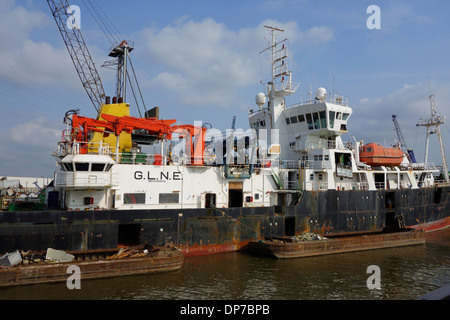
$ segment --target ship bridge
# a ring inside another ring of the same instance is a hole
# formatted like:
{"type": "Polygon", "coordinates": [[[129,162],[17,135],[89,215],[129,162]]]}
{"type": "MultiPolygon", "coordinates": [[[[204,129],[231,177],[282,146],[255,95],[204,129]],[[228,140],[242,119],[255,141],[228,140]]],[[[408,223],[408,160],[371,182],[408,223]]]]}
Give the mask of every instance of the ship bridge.
{"type": "MultiPolygon", "coordinates": [[[[325,95],[316,94],[315,100],[302,103],[289,107],[284,111],[284,115],[288,134],[289,143],[292,149],[297,152],[302,152],[313,149],[342,149],[344,146],[340,137],[347,132],[347,124],[349,119],[352,114],[352,109],[341,99],[333,99],[327,100],[325,95]]],[[[317,92],[326,92],[322,87],[317,92]]]]}
{"type": "Polygon", "coordinates": [[[312,101],[295,105],[287,108],[285,112],[284,112],[286,124],[292,133],[299,133],[302,135],[311,135],[323,137],[331,137],[340,136],[347,132],[347,122],[352,113],[352,109],[346,105],[342,104],[332,103],[319,99],[321,100],[312,101]]]}
{"type": "MultiPolygon", "coordinates": [[[[270,107],[261,108],[257,111],[251,112],[249,116],[250,126],[255,129],[261,129],[268,128],[279,129],[280,145],[285,146],[284,159],[293,159],[298,158],[291,152],[302,153],[312,149],[346,149],[340,137],[347,132],[347,127],[348,121],[353,112],[347,101],[340,97],[327,98],[326,88],[319,88],[316,92],[315,98],[293,105],[282,108],[277,117],[271,117],[270,111],[270,107]]],[[[257,104],[261,106],[264,101],[262,94],[256,97],[257,104]]]]}

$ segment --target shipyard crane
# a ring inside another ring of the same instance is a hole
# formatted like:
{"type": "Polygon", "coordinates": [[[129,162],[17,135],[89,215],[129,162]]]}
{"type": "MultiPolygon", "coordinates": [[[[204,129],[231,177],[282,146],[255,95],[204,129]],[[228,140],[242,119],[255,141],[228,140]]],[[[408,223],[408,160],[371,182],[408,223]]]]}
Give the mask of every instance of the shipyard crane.
{"type": "Polygon", "coordinates": [[[394,123],[395,128],[401,147],[405,148],[407,152],[407,156],[411,163],[416,163],[416,159],[413,150],[408,148],[404,139],[397,120],[397,115],[392,115],[392,120],[394,123]]]}
{"type": "Polygon", "coordinates": [[[67,0],[47,0],[49,6],[66,46],[83,86],[96,110],[99,111],[103,101],[105,94],[101,80],[87,46],[81,33],[80,28],[75,19],[72,21],[73,7],[71,7],[67,0]],[[73,24],[69,24],[68,21],[73,22],[73,24]]]}

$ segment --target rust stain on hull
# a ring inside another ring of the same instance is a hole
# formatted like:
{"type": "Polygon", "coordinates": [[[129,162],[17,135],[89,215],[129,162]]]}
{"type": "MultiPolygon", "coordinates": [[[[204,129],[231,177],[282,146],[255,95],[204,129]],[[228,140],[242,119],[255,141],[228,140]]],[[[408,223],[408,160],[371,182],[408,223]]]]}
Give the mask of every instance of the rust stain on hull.
{"type": "Polygon", "coordinates": [[[446,217],[446,218],[431,222],[427,223],[422,223],[417,225],[411,226],[410,227],[418,230],[422,230],[426,232],[430,232],[440,230],[445,228],[450,227],[450,217],[446,217]]]}
{"type": "Polygon", "coordinates": [[[224,244],[206,244],[208,245],[201,244],[185,245],[181,245],[179,248],[186,257],[206,255],[217,254],[222,253],[226,253],[238,251],[246,247],[251,240],[247,240],[243,241],[235,241],[230,243],[224,244]]]}

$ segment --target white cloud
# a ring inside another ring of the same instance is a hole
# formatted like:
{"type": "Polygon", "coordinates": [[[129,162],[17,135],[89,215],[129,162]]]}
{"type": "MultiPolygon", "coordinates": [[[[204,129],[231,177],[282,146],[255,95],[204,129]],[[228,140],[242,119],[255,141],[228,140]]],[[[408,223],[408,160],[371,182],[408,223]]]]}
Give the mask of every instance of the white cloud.
{"type": "Polygon", "coordinates": [[[16,6],[14,0],[3,0],[0,3],[0,39],[6,42],[1,42],[4,44],[8,44],[8,46],[2,48],[4,49],[9,46],[18,44],[34,29],[47,25],[47,18],[44,13],[37,11],[29,11],[21,6],[16,6]]]}
{"type": "MultiPolygon", "coordinates": [[[[78,89],[82,87],[68,52],[60,35],[57,27],[50,12],[37,11],[20,6],[13,0],[9,0],[0,4],[0,43],[4,44],[2,48],[2,59],[0,59],[0,78],[18,85],[32,85],[37,84],[41,86],[49,84],[74,89],[78,89]],[[56,46],[44,41],[36,41],[32,32],[36,30],[52,30],[55,36],[56,46]]],[[[95,46],[87,44],[93,58],[99,65],[105,61],[106,53],[95,46]]],[[[104,80],[112,79],[112,73],[104,71],[97,67],[99,72],[104,80]]]]}
{"type": "Polygon", "coordinates": [[[323,26],[319,27],[315,26],[310,29],[306,31],[302,34],[302,44],[319,45],[324,44],[329,42],[333,37],[333,33],[329,27],[323,26]]]}
{"type": "MultiPolygon", "coordinates": [[[[362,139],[366,142],[376,142],[381,144],[392,145],[397,138],[392,119],[392,115],[396,115],[404,138],[409,148],[413,148],[418,161],[423,161],[426,131],[425,128],[416,126],[420,118],[430,118],[431,114],[430,103],[428,98],[429,90],[429,83],[417,83],[415,84],[406,84],[402,87],[395,90],[385,97],[369,98],[361,98],[357,106],[353,106],[353,114],[349,122],[349,126],[350,134],[355,136],[358,140],[362,139]]],[[[435,94],[435,103],[436,107],[441,114],[448,116],[447,102],[450,98],[448,91],[450,83],[441,83],[431,85],[431,92],[435,94]]],[[[440,153],[436,135],[430,136],[430,147],[429,152],[431,161],[437,164],[441,164],[440,153]]],[[[449,131],[447,126],[440,126],[443,133],[446,153],[450,152],[450,140],[449,131]]]]}
{"type": "Polygon", "coordinates": [[[75,82],[76,76],[67,51],[64,47],[56,48],[45,42],[37,42],[32,39],[31,34],[33,30],[49,27],[51,21],[47,15],[40,11],[29,10],[21,6],[15,4],[13,0],[8,0],[0,5],[0,43],[4,44],[2,47],[2,58],[0,61],[0,77],[7,80],[20,85],[38,83],[44,85],[48,83],[62,83],[69,85],[75,82]]]}
{"type": "MultiPolygon", "coordinates": [[[[27,118],[9,128],[2,127],[0,134],[3,138],[0,142],[0,163],[2,164],[0,170],[2,175],[19,176],[41,176],[52,177],[55,166],[55,159],[51,155],[56,148],[61,136],[61,124],[47,118],[41,115],[36,114],[34,119],[27,118]]],[[[26,116],[34,116],[32,115],[23,115],[26,116]]],[[[16,121],[16,119],[10,121],[16,121]]]]}
{"type": "Polygon", "coordinates": [[[261,79],[261,75],[269,66],[261,66],[261,59],[257,54],[268,45],[269,35],[263,25],[275,26],[286,30],[278,39],[288,38],[291,44],[314,46],[328,43],[333,37],[333,32],[330,28],[314,26],[308,30],[300,30],[296,22],[281,23],[273,20],[267,20],[255,27],[243,28],[236,31],[231,30],[225,25],[209,18],[198,22],[183,17],[174,23],[161,29],[151,28],[142,31],[140,43],[145,47],[144,60],[151,62],[151,67],[158,66],[158,69],[147,84],[148,88],[156,86],[164,90],[170,95],[175,95],[181,103],[191,106],[210,106],[226,108],[239,106],[242,102],[242,93],[250,86],[257,85],[261,79]]]}
{"type": "Polygon", "coordinates": [[[396,32],[401,28],[406,27],[410,28],[413,26],[427,26],[432,25],[436,22],[434,19],[428,16],[424,15],[413,8],[410,3],[405,3],[397,1],[392,1],[381,7],[382,27],[383,30],[391,33],[396,32]]]}
{"type": "Polygon", "coordinates": [[[52,145],[56,149],[56,143],[59,139],[61,135],[61,130],[54,128],[55,124],[54,122],[50,122],[46,119],[42,117],[37,118],[29,121],[29,122],[16,125],[10,129],[10,139],[14,142],[26,145],[32,145],[36,147],[43,147],[47,148],[52,145]]]}

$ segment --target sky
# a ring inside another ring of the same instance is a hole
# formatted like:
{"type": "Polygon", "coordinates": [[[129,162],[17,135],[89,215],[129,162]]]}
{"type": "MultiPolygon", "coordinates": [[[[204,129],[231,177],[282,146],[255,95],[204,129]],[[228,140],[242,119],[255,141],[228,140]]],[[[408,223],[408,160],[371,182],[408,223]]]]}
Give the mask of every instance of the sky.
{"type": "MultiPolygon", "coordinates": [[[[267,45],[269,36],[264,24],[286,30],[279,37],[288,39],[289,57],[294,81],[301,84],[296,93],[286,98],[287,106],[306,99],[308,90],[323,87],[347,98],[353,111],[344,140],[360,140],[392,145],[397,137],[391,115],[396,115],[408,147],[414,149],[418,161],[424,161],[425,128],[415,126],[420,118],[430,118],[429,93],[434,94],[436,107],[441,115],[450,117],[450,18],[450,2],[443,0],[420,1],[416,0],[238,0],[191,0],[143,1],[96,0],[96,6],[113,23],[117,38],[135,42],[131,57],[147,109],[158,105],[162,119],[174,119],[183,124],[192,124],[196,121],[206,122],[223,131],[231,126],[232,118],[236,115],[236,128],[248,129],[248,110],[255,107],[255,94],[262,91],[270,71],[266,56],[259,54],[267,45]],[[379,7],[379,28],[369,28],[374,12],[366,10],[372,5],[379,7]]],[[[56,164],[52,155],[65,127],[62,122],[65,112],[71,109],[79,109],[82,116],[95,117],[96,112],[82,86],[46,1],[40,0],[0,0],[0,96],[2,100],[0,123],[0,176],[52,177],[56,164]]],[[[113,44],[89,6],[90,0],[70,0],[70,4],[79,6],[81,31],[100,75],[107,95],[113,96],[115,91],[115,71],[102,67],[113,44]]],[[[433,134],[430,139],[429,161],[442,165],[437,136],[433,134]]],[[[441,126],[446,152],[450,156],[450,136],[449,124],[441,126]]]]}

